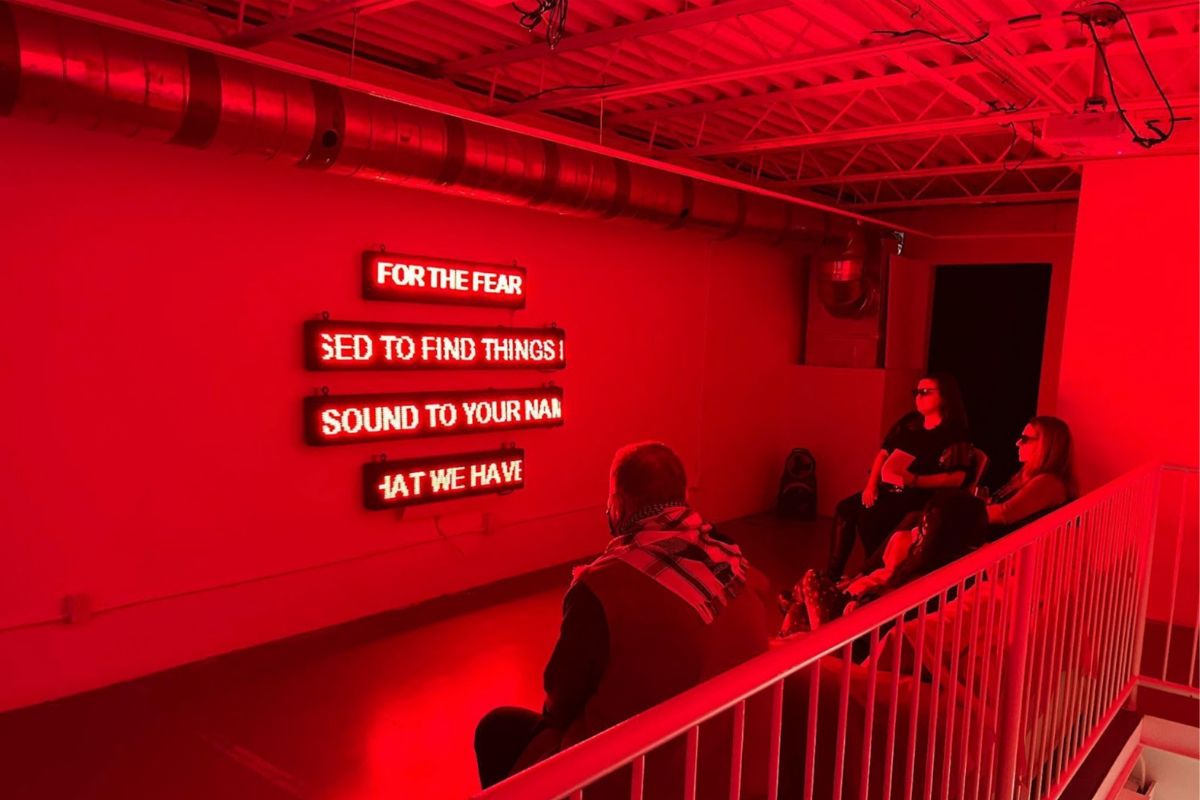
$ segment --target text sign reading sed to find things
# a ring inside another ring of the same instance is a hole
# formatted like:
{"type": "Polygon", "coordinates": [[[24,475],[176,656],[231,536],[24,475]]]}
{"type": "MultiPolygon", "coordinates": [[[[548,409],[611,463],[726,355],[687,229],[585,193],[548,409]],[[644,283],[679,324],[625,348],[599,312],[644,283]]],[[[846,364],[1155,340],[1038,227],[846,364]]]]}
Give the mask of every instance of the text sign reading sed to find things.
{"type": "Polygon", "coordinates": [[[309,445],[326,445],[558,426],[563,424],[563,390],[557,386],[525,389],[329,396],[304,398],[305,438],[309,445]]]}
{"type": "Polygon", "coordinates": [[[524,487],[524,451],[516,448],[455,456],[368,463],[364,465],[364,504],[368,510],[383,510],[431,502],[516,490],[524,487]]]}
{"type": "Polygon", "coordinates": [[[418,256],[367,251],[363,255],[363,297],[371,300],[472,305],[511,308],[525,308],[527,272],[521,267],[435,259],[418,256]]]}
{"type": "Polygon", "coordinates": [[[309,370],[432,370],[457,369],[561,369],[565,367],[565,333],[559,328],[519,328],[463,326],[442,326],[323,320],[305,322],[304,341],[306,365],[309,370]]]}

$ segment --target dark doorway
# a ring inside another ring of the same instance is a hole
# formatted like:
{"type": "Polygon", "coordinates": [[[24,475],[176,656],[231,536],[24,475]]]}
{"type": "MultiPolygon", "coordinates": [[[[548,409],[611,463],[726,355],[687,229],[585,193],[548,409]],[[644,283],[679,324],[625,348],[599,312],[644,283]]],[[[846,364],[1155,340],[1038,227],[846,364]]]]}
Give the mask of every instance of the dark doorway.
{"type": "Polygon", "coordinates": [[[1051,275],[1050,264],[1010,264],[1006,265],[939,265],[936,269],[928,364],[931,372],[947,372],[959,379],[970,422],[973,441],[990,459],[982,482],[994,488],[1011,476],[1018,467],[1015,442],[1024,424],[1036,413],[1051,275]]]}

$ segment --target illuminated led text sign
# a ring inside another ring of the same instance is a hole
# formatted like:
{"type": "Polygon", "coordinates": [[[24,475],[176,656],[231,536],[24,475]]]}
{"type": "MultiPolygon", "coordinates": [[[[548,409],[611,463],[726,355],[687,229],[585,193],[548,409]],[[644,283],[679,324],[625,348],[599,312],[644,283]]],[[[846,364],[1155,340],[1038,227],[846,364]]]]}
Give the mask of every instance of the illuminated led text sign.
{"type": "Polygon", "coordinates": [[[523,308],[525,304],[526,271],[518,266],[491,265],[376,252],[364,252],[363,257],[363,294],[366,299],[379,300],[495,306],[509,308],[523,308]]]}
{"type": "Polygon", "coordinates": [[[368,463],[364,465],[364,502],[367,509],[379,510],[492,493],[512,491],[524,487],[524,452],[518,448],[455,456],[368,463]]]}
{"type": "Polygon", "coordinates": [[[522,328],[418,325],[338,321],[309,321],[304,326],[306,365],[311,370],[518,369],[526,368],[559,369],[565,367],[564,331],[556,328],[522,328]]]}
{"type": "Polygon", "coordinates": [[[543,388],[408,394],[377,394],[313,397],[304,399],[305,440],[312,445],[348,444],[359,442],[558,426],[563,422],[562,389],[558,387],[543,388]]]}

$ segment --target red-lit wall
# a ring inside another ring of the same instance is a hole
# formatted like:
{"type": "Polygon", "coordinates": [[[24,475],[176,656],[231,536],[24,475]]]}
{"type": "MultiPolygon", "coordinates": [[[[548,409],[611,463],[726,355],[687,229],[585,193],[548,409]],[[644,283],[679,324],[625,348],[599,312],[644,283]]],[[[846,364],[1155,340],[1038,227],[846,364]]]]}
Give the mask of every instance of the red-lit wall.
{"type": "MultiPolygon", "coordinates": [[[[1093,488],[1146,461],[1161,460],[1195,466],[1200,460],[1198,369],[1200,362],[1200,292],[1197,232],[1197,173],[1200,163],[1194,156],[1091,163],[1084,170],[1063,349],[1058,408],[1076,435],[1078,468],[1083,488],[1093,488]]],[[[1178,487],[1169,481],[1169,502],[1164,503],[1156,564],[1180,564],[1180,584],[1193,587],[1199,582],[1195,494],[1186,499],[1182,550],[1174,553],[1178,516],[1178,487]]],[[[1153,583],[1151,613],[1164,619],[1170,582],[1164,572],[1153,583]]],[[[1190,603],[1185,612],[1194,620],[1197,608],[1190,603]]]]}
{"type": "Polygon", "coordinates": [[[743,239],[718,241],[696,232],[667,232],[634,222],[588,222],[87,133],[3,120],[0,147],[7,155],[0,201],[4,232],[0,357],[6,378],[0,458],[8,467],[0,500],[5,531],[0,569],[0,708],[22,705],[466,588],[596,552],[607,539],[602,516],[610,455],[622,443],[652,437],[677,446],[689,466],[697,507],[718,520],[770,507],[797,410],[784,380],[795,373],[802,323],[796,253],[743,239]],[[553,321],[566,330],[568,367],[563,373],[318,374],[301,369],[300,324],[324,310],[337,318],[539,325],[553,321]],[[325,383],[336,393],[536,385],[552,378],[566,389],[564,428],[385,445],[311,448],[301,444],[300,400],[325,383]],[[406,518],[361,510],[360,466],[379,451],[395,457],[485,449],[513,439],[527,450],[527,488],[515,494],[410,510],[406,518]],[[520,264],[529,269],[529,304],[523,312],[370,303],[360,299],[359,256],[379,242],[394,250],[520,264]],[[85,592],[102,614],[73,627],[56,622],[64,595],[85,592]]]}

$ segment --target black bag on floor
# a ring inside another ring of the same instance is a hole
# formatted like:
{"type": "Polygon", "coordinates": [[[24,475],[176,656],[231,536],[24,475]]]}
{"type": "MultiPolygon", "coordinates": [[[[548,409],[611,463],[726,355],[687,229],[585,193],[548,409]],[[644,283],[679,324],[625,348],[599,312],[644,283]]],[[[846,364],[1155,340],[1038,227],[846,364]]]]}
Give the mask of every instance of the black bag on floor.
{"type": "Polygon", "coordinates": [[[815,470],[815,459],[807,449],[797,448],[792,450],[785,462],[778,493],[777,504],[777,514],[783,517],[801,520],[815,520],[817,512],[817,480],[815,470]]]}

